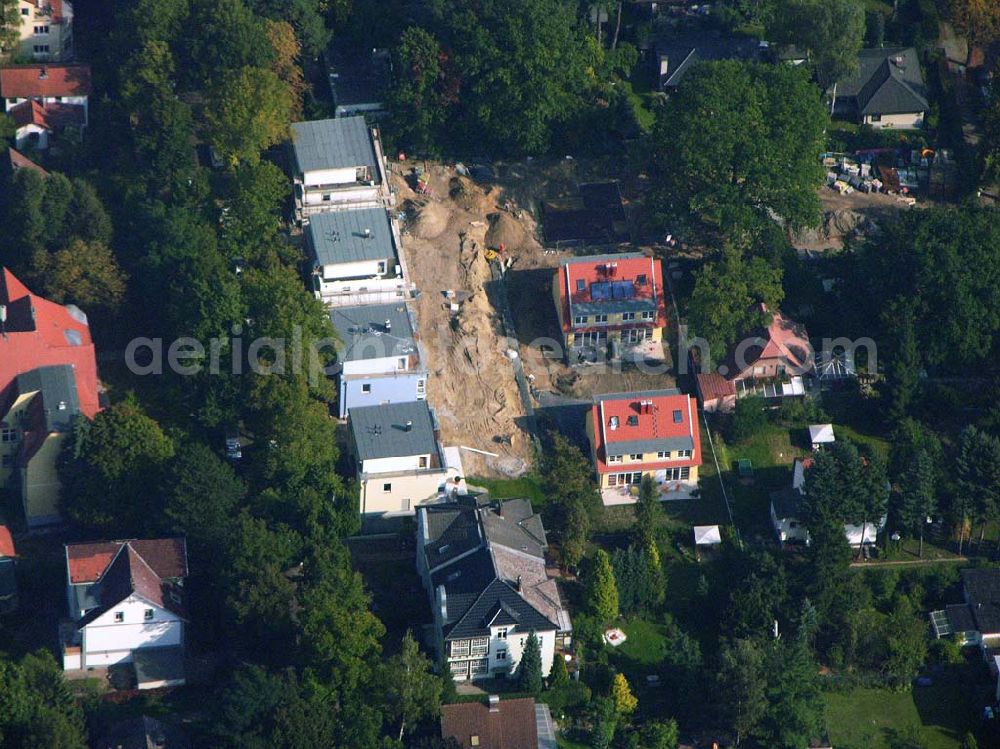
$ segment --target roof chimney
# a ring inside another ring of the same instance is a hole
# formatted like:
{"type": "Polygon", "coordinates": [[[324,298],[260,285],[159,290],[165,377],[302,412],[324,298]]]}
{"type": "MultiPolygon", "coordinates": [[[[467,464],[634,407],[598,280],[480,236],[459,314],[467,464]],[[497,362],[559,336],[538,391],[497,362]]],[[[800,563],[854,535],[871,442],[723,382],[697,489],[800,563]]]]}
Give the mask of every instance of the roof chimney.
{"type": "Polygon", "coordinates": [[[47,66],[41,66],[39,74],[39,80],[46,80],[48,77],[47,66]]]}
{"type": "Polygon", "coordinates": [[[522,576],[518,574],[516,581],[516,590],[521,593],[522,585],[522,576]]]}
{"type": "Polygon", "coordinates": [[[385,330],[387,333],[391,331],[391,321],[390,319],[386,319],[384,325],[385,330]]]}
{"type": "Polygon", "coordinates": [[[371,237],[372,232],[370,228],[365,228],[364,231],[364,236],[366,239],[371,237]]]}
{"type": "Polygon", "coordinates": [[[407,420],[405,424],[405,431],[408,432],[412,431],[413,423],[411,420],[407,420]]]}
{"type": "Polygon", "coordinates": [[[492,694],[488,696],[489,711],[492,713],[499,712],[500,708],[499,707],[500,699],[498,695],[492,694]]]}

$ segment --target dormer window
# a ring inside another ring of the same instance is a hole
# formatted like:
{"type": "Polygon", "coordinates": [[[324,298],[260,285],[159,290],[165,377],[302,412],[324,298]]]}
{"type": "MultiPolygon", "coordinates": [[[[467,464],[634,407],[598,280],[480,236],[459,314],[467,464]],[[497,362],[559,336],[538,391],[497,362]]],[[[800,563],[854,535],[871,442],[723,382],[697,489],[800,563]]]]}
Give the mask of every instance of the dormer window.
{"type": "Polygon", "coordinates": [[[682,423],[683,419],[682,410],[673,410],[673,421],[676,425],[682,423]]]}
{"type": "Polygon", "coordinates": [[[579,278],[576,282],[576,291],[581,292],[585,291],[586,287],[585,281],[579,278]]]}
{"type": "Polygon", "coordinates": [[[619,425],[619,418],[616,416],[611,416],[609,420],[609,428],[613,431],[618,429],[619,425]]]}
{"type": "Polygon", "coordinates": [[[647,283],[647,278],[646,274],[638,274],[636,277],[635,284],[638,286],[645,286],[647,283]]]}
{"type": "Polygon", "coordinates": [[[638,419],[637,415],[628,415],[627,422],[628,426],[634,427],[638,426],[638,419]]]}
{"type": "MultiPolygon", "coordinates": [[[[508,633],[508,627],[503,627],[497,630],[497,639],[506,640],[508,633]]],[[[500,658],[499,653],[498,654],[498,658],[500,658]]]]}
{"type": "Polygon", "coordinates": [[[115,611],[114,614],[114,623],[124,623],[124,611],[115,611]]]}

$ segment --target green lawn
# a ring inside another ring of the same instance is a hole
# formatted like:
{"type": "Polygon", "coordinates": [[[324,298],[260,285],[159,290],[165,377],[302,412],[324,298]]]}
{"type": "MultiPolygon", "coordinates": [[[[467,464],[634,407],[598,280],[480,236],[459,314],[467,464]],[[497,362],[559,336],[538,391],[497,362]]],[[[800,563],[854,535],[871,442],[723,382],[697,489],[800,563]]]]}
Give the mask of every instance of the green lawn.
{"type": "Polygon", "coordinates": [[[914,687],[912,691],[900,692],[874,688],[858,688],[845,692],[825,693],[827,727],[831,744],[839,749],[895,749],[899,747],[919,747],[923,749],[958,749],[966,732],[978,726],[978,712],[990,699],[990,687],[978,664],[965,666],[939,677],[928,687],[914,687]]]}
{"type": "Polygon", "coordinates": [[[527,498],[531,500],[534,509],[537,513],[546,502],[546,496],[540,477],[530,474],[514,479],[497,479],[473,477],[468,477],[467,482],[471,485],[486,488],[491,496],[496,499],[527,498]]]}
{"type": "Polygon", "coordinates": [[[620,654],[636,665],[651,666],[658,664],[664,658],[664,645],[665,639],[662,626],[643,619],[636,619],[625,624],[622,628],[626,635],[626,642],[615,649],[620,654]]]}

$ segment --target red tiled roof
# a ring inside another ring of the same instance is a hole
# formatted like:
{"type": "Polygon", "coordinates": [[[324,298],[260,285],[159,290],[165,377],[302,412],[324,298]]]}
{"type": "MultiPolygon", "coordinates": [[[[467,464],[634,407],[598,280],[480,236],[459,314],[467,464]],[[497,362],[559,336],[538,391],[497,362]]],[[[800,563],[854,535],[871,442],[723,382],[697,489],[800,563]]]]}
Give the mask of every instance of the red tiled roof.
{"type": "Polygon", "coordinates": [[[7,148],[7,156],[11,171],[15,172],[22,168],[34,171],[44,177],[49,175],[47,171],[20,152],[13,148],[7,148]]]}
{"type": "Polygon", "coordinates": [[[734,384],[718,373],[701,373],[697,375],[697,381],[698,389],[704,401],[709,401],[717,399],[722,399],[735,396],[736,393],[734,384]]]}
{"type": "Polygon", "coordinates": [[[81,410],[90,419],[99,411],[98,380],[94,347],[85,318],[63,306],[34,295],[8,269],[0,268],[0,305],[7,305],[7,320],[4,324],[4,335],[0,336],[0,410],[4,401],[3,397],[19,375],[40,367],[63,365],[72,366],[81,410]]]}
{"type": "Polygon", "coordinates": [[[538,749],[538,740],[534,698],[519,698],[500,701],[495,712],[480,702],[443,705],[441,715],[441,731],[444,738],[452,737],[465,749],[476,747],[480,749],[538,749]],[[478,737],[477,744],[472,742],[472,736],[478,737]]]}
{"type": "Polygon", "coordinates": [[[88,96],[91,91],[91,71],[88,64],[34,64],[7,67],[0,70],[0,96],[7,98],[32,98],[66,96],[88,96]]]}
{"type": "Polygon", "coordinates": [[[696,398],[674,391],[651,391],[596,396],[592,410],[597,468],[600,473],[643,470],[672,467],[688,467],[700,465],[702,461],[696,398]],[[650,447],[635,452],[675,451],[679,448],[669,446],[671,442],[686,438],[693,444],[690,459],[672,459],[652,463],[606,464],[610,446],[621,445],[626,452],[630,443],[648,443],[650,447]],[[674,422],[674,411],[680,411],[680,421],[674,422]],[[662,442],[663,446],[656,446],[656,442],[662,442]],[[617,425],[611,429],[612,420],[617,425]]]}
{"type": "Polygon", "coordinates": [[[42,104],[32,98],[11,108],[8,113],[12,116],[17,126],[22,127],[31,124],[53,131],[56,127],[70,125],[84,125],[86,117],[83,106],[61,103],[42,104]]]}
{"type": "Polygon", "coordinates": [[[574,331],[581,332],[592,328],[574,328],[572,324],[572,306],[578,304],[602,304],[602,300],[592,297],[594,284],[618,281],[635,281],[641,274],[646,277],[645,285],[634,284],[634,300],[654,300],[656,304],[656,322],[638,320],[618,326],[593,326],[593,330],[607,330],[619,327],[663,327],[666,323],[666,307],[663,285],[662,264],[656,259],[631,253],[618,256],[601,256],[597,258],[584,257],[566,262],[557,270],[554,282],[557,286],[563,331],[567,333],[574,331]],[[583,289],[577,290],[582,281],[583,289]]]}
{"type": "Polygon", "coordinates": [[[52,23],[61,23],[64,17],[64,4],[63,0],[28,0],[37,8],[44,8],[47,6],[51,12],[50,18],[52,23]]]}
{"type": "Polygon", "coordinates": [[[157,575],[162,578],[182,578],[187,576],[186,544],[184,538],[155,539],[71,544],[66,545],[67,572],[70,583],[79,584],[96,582],[107,570],[122,548],[126,546],[141,557],[144,563],[157,575]]]}
{"type": "Polygon", "coordinates": [[[14,542],[9,529],[5,525],[0,525],[0,558],[7,557],[16,557],[16,552],[14,542]]]}

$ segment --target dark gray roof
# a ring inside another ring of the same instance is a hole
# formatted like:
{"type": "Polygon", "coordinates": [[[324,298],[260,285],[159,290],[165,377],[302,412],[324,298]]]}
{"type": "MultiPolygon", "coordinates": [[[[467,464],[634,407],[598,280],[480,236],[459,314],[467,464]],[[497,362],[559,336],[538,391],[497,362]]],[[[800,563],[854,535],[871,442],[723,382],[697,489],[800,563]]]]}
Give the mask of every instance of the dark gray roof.
{"type": "Polygon", "coordinates": [[[785,519],[790,519],[801,520],[801,494],[798,490],[788,487],[781,490],[770,492],[770,499],[774,509],[776,517],[780,520],[785,519]]]}
{"type": "Polygon", "coordinates": [[[56,432],[66,432],[70,430],[74,419],[80,412],[80,406],[73,368],[66,365],[40,367],[17,376],[17,388],[19,393],[40,392],[46,429],[49,433],[56,432]]]}
{"type": "Polygon", "coordinates": [[[557,625],[550,621],[532,606],[508,583],[495,578],[484,588],[479,596],[468,608],[458,621],[446,629],[445,635],[446,639],[458,639],[489,634],[490,624],[504,624],[516,626],[520,631],[549,631],[558,629],[557,625]]]}
{"type": "Polygon", "coordinates": [[[483,542],[475,512],[469,506],[448,505],[439,507],[428,507],[426,515],[428,538],[423,548],[429,569],[434,569],[471,550],[481,546],[483,542]]]}
{"type": "Polygon", "coordinates": [[[976,630],[984,634],[993,634],[1000,633],[1000,568],[984,568],[980,569],[967,569],[960,571],[967,599],[977,624],[976,630]]]}
{"type": "Polygon", "coordinates": [[[124,720],[112,726],[105,735],[95,742],[94,749],[187,749],[191,745],[182,731],[175,726],[169,725],[144,715],[124,720]]]}
{"type": "Polygon", "coordinates": [[[837,98],[855,99],[860,115],[909,113],[927,111],[929,107],[917,53],[914,48],[893,47],[862,50],[859,54],[859,68],[856,74],[837,84],[837,98]]]}
{"type": "Polygon", "coordinates": [[[340,361],[355,361],[405,355],[417,351],[413,339],[413,330],[406,306],[400,303],[336,308],[331,311],[331,319],[342,344],[337,356],[340,361]]]}
{"type": "Polygon", "coordinates": [[[361,460],[431,454],[437,453],[437,449],[431,412],[425,400],[355,408],[349,409],[349,419],[358,455],[361,460]],[[408,429],[407,422],[412,423],[408,429]]]}
{"type": "Polygon", "coordinates": [[[697,63],[725,60],[752,60],[760,57],[760,49],[757,41],[747,37],[724,36],[716,33],[689,33],[670,37],[657,44],[657,62],[665,58],[669,65],[665,74],[661,76],[660,89],[677,87],[688,73],[697,63]]]}
{"type": "Polygon", "coordinates": [[[482,546],[480,549],[456,562],[440,568],[432,574],[431,581],[433,589],[444,586],[445,592],[446,622],[455,622],[461,618],[476,601],[487,585],[496,578],[495,568],[489,550],[482,546]]]}
{"type": "Polygon", "coordinates": [[[947,618],[950,626],[951,632],[958,632],[977,631],[977,626],[971,608],[966,604],[947,605],[946,610],[947,618]]]}
{"type": "Polygon", "coordinates": [[[337,107],[346,107],[356,105],[382,104],[389,81],[390,70],[388,55],[376,51],[351,49],[340,51],[343,44],[339,39],[330,49],[336,53],[331,60],[329,77],[334,103],[337,107]]]}
{"type": "Polygon", "coordinates": [[[366,166],[370,167],[373,176],[378,174],[376,159],[371,130],[362,116],[340,118],[296,123],[291,124],[294,158],[300,174],[308,171],[366,166]]]}
{"type": "Polygon", "coordinates": [[[133,650],[133,658],[138,684],[177,680],[185,678],[183,649],[179,647],[144,647],[133,650]]]}
{"type": "Polygon", "coordinates": [[[317,263],[324,265],[376,260],[395,260],[397,255],[388,214],[381,208],[366,209],[320,213],[312,216],[307,229],[307,235],[317,263]]]}

